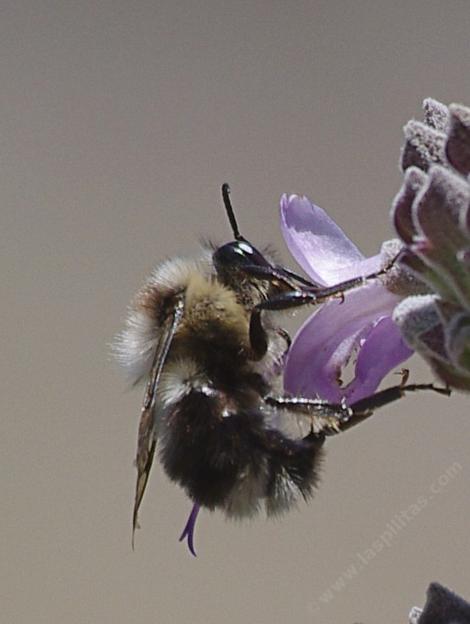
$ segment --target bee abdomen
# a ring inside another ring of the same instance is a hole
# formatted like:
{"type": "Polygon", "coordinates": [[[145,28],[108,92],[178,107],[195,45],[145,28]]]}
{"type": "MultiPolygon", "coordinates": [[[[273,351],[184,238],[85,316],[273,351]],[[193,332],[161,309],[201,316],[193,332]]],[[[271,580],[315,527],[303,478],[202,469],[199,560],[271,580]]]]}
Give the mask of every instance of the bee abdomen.
{"type": "Polygon", "coordinates": [[[258,442],[263,426],[261,414],[244,411],[234,413],[230,412],[230,404],[224,394],[210,388],[199,388],[191,391],[168,410],[164,419],[160,455],[164,467],[169,477],[184,487],[190,497],[198,503],[211,509],[228,505],[232,491],[238,487],[243,474],[250,475],[251,479],[265,481],[264,472],[265,459],[260,450],[258,442]]]}
{"type": "Polygon", "coordinates": [[[300,498],[309,498],[317,480],[321,441],[310,437],[299,440],[291,440],[279,431],[266,428],[263,415],[259,409],[249,408],[232,411],[230,402],[223,393],[208,387],[201,387],[190,391],[167,411],[163,422],[160,452],[161,461],[168,476],[182,486],[194,501],[210,509],[222,508],[228,516],[242,517],[251,516],[259,510],[261,504],[265,504],[268,514],[277,514],[287,510],[300,498]]]}
{"type": "Polygon", "coordinates": [[[267,485],[266,508],[268,515],[279,515],[290,509],[301,498],[307,500],[312,496],[319,479],[319,471],[323,455],[322,447],[324,438],[315,436],[311,434],[305,438],[297,440],[292,440],[277,430],[270,430],[265,433],[268,446],[269,466],[269,480],[267,485]]]}

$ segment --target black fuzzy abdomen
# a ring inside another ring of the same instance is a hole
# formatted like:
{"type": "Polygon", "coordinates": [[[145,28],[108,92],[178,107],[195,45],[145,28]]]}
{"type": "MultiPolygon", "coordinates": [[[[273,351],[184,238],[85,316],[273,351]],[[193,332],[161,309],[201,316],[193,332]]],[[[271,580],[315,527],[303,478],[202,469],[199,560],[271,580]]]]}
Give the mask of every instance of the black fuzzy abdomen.
{"type": "Polygon", "coordinates": [[[192,391],[167,413],[160,454],[162,463],[169,477],[184,487],[191,498],[207,508],[223,507],[241,473],[249,469],[254,476],[262,469],[264,454],[259,443],[262,436],[263,426],[261,414],[255,411],[244,411],[224,416],[224,402],[219,393],[207,394],[201,391],[192,391]]]}
{"type": "MultiPolygon", "coordinates": [[[[193,500],[210,509],[218,508],[233,509],[233,494],[242,495],[245,487],[247,501],[252,495],[253,483],[257,484],[258,497],[266,502],[268,513],[277,513],[287,509],[294,500],[286,499],[285,492],[297,492],[300,497],[309,498],[317,480],[318,461],[321,455],[322,440],[311,435],[299,440],[292,440],[277,430],[266,428],[261,410],[252,408],[226,414],[227,401],[224,394],[213,390],[193,390],[172,408],[165,417],[160,456],[165,470],[170,478],[179,483],[193,500]]],[[[237,515],[251,514],[258,506],[259,501],[253,502],[237,515]]]]}

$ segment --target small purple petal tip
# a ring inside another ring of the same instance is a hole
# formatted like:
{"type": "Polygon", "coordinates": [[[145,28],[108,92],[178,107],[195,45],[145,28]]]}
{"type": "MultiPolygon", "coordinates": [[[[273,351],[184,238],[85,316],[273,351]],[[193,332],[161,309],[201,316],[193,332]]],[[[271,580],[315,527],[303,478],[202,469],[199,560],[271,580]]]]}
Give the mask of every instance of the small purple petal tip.
{"type": "Polygon", "coordinates": [[[187,539],[187,544],[190,551],[195,558],[197,555],[194,548],[194,533],[197,517],[200,510],[200,504],[195,503],[191,511],[186,524],[181,535],[179,539],[180,542],[187,539]]]}

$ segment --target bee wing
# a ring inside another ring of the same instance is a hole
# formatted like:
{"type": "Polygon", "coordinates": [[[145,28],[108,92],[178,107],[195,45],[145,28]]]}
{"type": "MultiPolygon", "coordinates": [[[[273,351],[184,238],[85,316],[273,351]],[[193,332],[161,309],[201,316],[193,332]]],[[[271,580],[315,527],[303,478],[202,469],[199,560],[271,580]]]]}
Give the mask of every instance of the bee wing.
{"type": "Polygon", "coordinates": [[[155,426],[155,417],[154,408],[159,379],[173,338],[184,312],[184,301],[182,297],[176,300],[173,310],[166,319],[162,327],[159,340],[156,348],[144,398],[138,432],[137,453],[136,458],[137,476],[133,516],[132,546],[134,546],[134,537],[135,531],[138,526],[138,512],[145,491],[154,457],[157,441],[155,426]]]}

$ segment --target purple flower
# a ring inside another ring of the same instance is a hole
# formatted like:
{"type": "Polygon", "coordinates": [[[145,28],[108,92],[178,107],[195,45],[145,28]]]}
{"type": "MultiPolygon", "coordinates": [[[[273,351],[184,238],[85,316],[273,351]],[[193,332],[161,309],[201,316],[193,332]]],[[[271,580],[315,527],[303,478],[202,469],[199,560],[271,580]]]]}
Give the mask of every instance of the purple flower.
{"type": "MultiPolygon", "coordinates": [[[[287,393],[309,397],[316,396],[336,403],[344,399],[350,404],[373,393],[387,373],[409,357],[413,352],[404,342],[398,329],[391,317],[393,310],[402,298],[402,294],[392,291],[389,284],[380,279],[374,279],[346,293],[344,301],[334,300],[327,302],[306,321],[295,337],[287,358],[284,374],[284,385],[287,393]],[[354,378],[346,384],[342,379],[344,369],[355,356],[354,378]]],[[[320,208],[304,197],[284,195],[281,199],[281,226],[284,238],[291,253],[312,280],[321,286],[331,286],[355,277],[363,277],[380,270],[388,264],[398,251],[397,241],[385,242],[379,254],[366,259],[331,218],[320,208]]]]}

